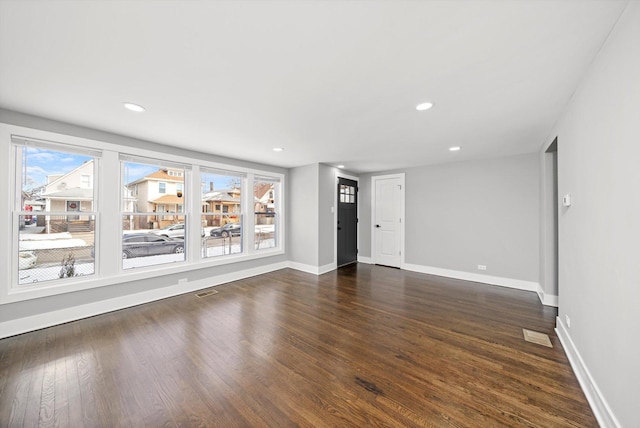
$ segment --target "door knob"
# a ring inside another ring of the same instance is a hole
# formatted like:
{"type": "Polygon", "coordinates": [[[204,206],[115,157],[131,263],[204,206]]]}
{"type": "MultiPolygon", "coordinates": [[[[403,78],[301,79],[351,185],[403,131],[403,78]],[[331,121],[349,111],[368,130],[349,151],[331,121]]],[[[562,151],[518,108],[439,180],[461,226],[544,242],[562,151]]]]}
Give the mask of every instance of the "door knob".
{"type": "Polygon", "coordinates": [[[376,228],[380,228],[381,226],[378,224],[375,225],[376,228]]]}

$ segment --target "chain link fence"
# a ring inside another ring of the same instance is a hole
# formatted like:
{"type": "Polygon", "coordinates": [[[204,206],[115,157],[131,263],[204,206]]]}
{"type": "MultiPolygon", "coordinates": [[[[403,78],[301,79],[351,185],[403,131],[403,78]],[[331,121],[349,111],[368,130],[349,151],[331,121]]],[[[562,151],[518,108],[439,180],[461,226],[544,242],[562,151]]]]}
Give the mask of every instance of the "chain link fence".
{"type": "Polygon", "coordinates": [[[46,248],[23,250],[19,251],[19,267],[18,265],[19,284],[25,284],[48,281],[63,278],[90,275],[94,273],[95,269],[93,255],[93,245],[89,246],[80,246],[60,248],[46,248]]]}

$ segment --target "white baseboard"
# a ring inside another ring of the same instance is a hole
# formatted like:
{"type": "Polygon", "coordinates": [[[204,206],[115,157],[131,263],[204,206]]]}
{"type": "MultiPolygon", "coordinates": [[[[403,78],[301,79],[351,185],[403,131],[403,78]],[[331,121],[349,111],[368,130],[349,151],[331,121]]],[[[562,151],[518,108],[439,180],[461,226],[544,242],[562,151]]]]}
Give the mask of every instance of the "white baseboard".
{"type": "Polygon", "coordinates": [[[401,269],[422,273],[476,282],[518,289],[528,291],[538,292],[539,284],[535,282],[499,277],[482,274],[451,270],[420,265],[403,263],[401,269]]]}
{"type": "Polygon", "coordinates": [[[546,306],[558,307],[559,305],[559,300],[557,295],[552,295],[546,294],[540,285],[538,287],[537,293],[542,304],[546,306]]]}
{"type": "Polygon", "coordinates": [[[592,377],[579,352],[572,340],[566,327],[561,321],[558,316],[556,319],[556,333],[570,362],[572,368],[589,403],[600,426],[604,428],[618,428],[621,426],[592,377]]]}
{"type": "Polygon", "coordinates": [[[48,327],[126,308],[202,289],[267,273],[288,267],[288,262],[282,262],[225,274],[209,278],[151,290],[144,292],[100,301],[12,320],[0,323],[0,339],[48,327]]]}
{"type": "Polygon", "coordinates": [[[371,257],[368,257],[358,256],[358,262],[360,263],[369,264],[373,264],[373,261],[371,257]]]}
{"type": "Polygon", "coordinates": [[[326,265],[318,267],[318,275],[321,275],[337,269],[337,265],[335,263],[331,263],[326,265]]]}
{"type": "Polygon", "coordinates": [[[316,266],[300,263],[288,261],[288,266],[289,268],[316,275],[321,275],[336,269],[337,268],[335,263],[331,263],[323,266],[316,266]]]}

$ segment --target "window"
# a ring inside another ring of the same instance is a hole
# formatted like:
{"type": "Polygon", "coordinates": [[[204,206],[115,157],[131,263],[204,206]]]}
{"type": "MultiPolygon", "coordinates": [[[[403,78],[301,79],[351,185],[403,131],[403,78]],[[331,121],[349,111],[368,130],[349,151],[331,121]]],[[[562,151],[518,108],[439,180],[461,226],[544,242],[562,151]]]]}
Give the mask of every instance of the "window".
{"type": "Polygon", "coordinates": [[[0,252],[8,256],[0,269],[4,290],[0,289],[0,304],[77,291],[142,279],[281,254],[284,241],[280,236],[282,231],[283,174],[263,172],[240,166],[221,169],[224,165],[201,159],[162,154],[139,148],[50,133],[0,123],[0,133],[8,144],[0,144],[0,157],[9,168],[10,186],[0,188],[4,202],[4,242],[0,241],[0,252]]]}
{"type": "Polygon", "coordinates": [[[356,199],[356,190],[354,186],[342,185],[340,185],[340,202],[343,203],[347,203],[351,204],[355,203],[356,199]]]}
{"type": "Polygon", "coordinates": [[[276,200],[280,183],[274,179],[255,179],[253,187],[254,189],[254,206],[255,248],[258,250],[262,249],[273,248],[277,246],[277,228],[278,222],[276,208],[278,206],[276,200]]]}
{"type": "Polygon", "coordinates": [[[31,286],[52,281],[68,281],[73,278],[95,274],[94,252],[96,220],[96,198],[92,184],[100,154],[82,148],[55,144],[40,143],[14,138],[16,157],[16,194],[14,210],[14,223],[17,228],[17,286],[31,286]]]}
{"type": "MultiPolygon", "coordinates": [[[[161,164],[143,163],[124,157],[122,162],[123,186],[126,190],[123,195],[132,194],[137,187],[139,195],[146,195],[146,197],[136,197],[129,201],[126,195],[122,202],[123,233],[122,242],[122,269],[130,269],[185,261],[185,241],[184,226],[188,221],[188,216],[184,209],[185,194],[183,190],[178,192],[178,186],[174,186],[175,191],[171,193],[167,182],[159,182],[156,193],[155,180],[169,177],[169,171],[173,172],[175,177],[184,177],[184,170],[180,171],[174,165],[170,169],[161,164]],[[181,229],[176,229],[175,225],[182,225],[181,229]]],[[[183,183],[178,183],[184,190],[183,183]]]]}
{"type": "Polygon", "coordinates": [[[242,192],[244,176],[213,171],[201,171],[201,203],[203,207],[201,218],[204,235],[202,239],[202,257],[207,258],[235,254],[241,254],[243,250],[243,237],[242,228],[243,224],[242,207],[242,192]]]}
{"type": "Polygon", "coordinates": [[[91,189],[92,187],[92,175],[87,175],[83,174],[81,177],[81,182],[80,187],[84,189],[91,189]]]}

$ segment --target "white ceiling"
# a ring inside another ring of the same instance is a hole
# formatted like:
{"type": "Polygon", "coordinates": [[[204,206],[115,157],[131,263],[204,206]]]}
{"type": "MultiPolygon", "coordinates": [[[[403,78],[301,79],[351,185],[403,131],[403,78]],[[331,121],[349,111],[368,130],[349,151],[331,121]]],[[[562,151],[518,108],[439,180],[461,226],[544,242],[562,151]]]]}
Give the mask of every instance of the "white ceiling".
{"type": "Polygon", "coordinates": [[[0,5],[0,107],[170,145],[285,167],[321,162],[344,165],[354,173],[536,151],[544,141],[627,3],[613,0],[375,1],[113,1],[1,0],[0,5]],[[147,112],[138,115],[122,108],[126,100],[146,106],[147,112]],[[426,100],[435,102],[434,109],[416,112],[415,105],[426,100]],[[446,149],[455,144],[463,148],[454,154],[446,149]],[[272,147],[285,147],[285,152],[274,153],[272,147]]]}

